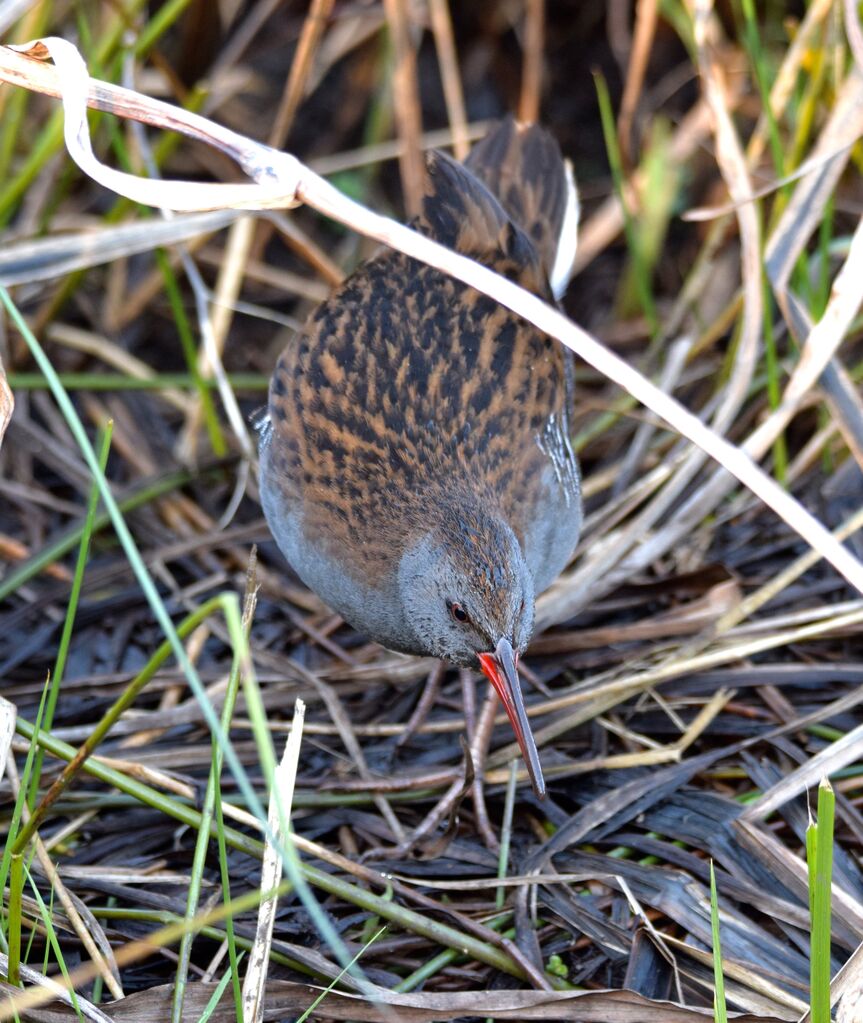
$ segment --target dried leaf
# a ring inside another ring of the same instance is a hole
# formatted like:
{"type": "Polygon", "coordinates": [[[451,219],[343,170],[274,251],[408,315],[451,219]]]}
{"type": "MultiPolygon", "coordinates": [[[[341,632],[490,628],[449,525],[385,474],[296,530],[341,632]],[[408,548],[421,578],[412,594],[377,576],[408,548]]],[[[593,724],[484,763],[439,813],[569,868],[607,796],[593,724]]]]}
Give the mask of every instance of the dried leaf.
{"type": "MultiPolygon", "coordinates": [[[[489,1017],[498,1020],[541,1020],[580,1021],[584,1023],[708,1023],[713,1019],[711,1010],[690,1008],[670,1002],[651,1000],[629,991],[573,991],[569,992],[495,991],[397,994],[378,988],[374,993],[380,1000],[378,1004],[371,1004],[360,997],[333,991],[315,1008],[315,1018],[321,1020],[351,1019],[371,1023],[391,1023],[396,1008],[398,1023],[426,1023],[469,1016],[489,1017]]],[[[115,1023],[150,1023],[153,1019],[169,1019],[172,985],[164,985],[133,994],[106,1007],[115,1023]]],[[[267,986],[264,1020],[275,1021],[300,1013],[321,993],[318,987],[273,979],[267,986]]],[[[182,1023],[192,1023],[198,1019],[214,989],[214,985],[198,983],[188,985],[182,1023]]],[[[230,999],[224,999],[210,1018],[213,1023],[233,1023],[236,1013],[230,999]]],[[[56,1023],[74,1018],[71,1014],[31,1010],[30,1018],[39,1023],[56,1023]]],[[[728,1017],[740,1023],[779,1023],[778,1018],[732,1013],[728,1017]]]]}

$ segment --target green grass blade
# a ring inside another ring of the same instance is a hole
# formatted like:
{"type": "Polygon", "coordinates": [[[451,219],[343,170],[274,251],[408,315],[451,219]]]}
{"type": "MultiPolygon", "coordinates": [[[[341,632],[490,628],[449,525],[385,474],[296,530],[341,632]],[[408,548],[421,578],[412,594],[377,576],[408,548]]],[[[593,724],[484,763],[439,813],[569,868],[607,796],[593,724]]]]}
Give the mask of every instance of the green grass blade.
{"type": "MultiPolygon", "coordinates": [[[[18,792],[0,862],[0,906],[2,906],[2,895],[5,889],[7,876],[10,880],[8,908],[7,932],[0,931],[0,946],[8,954],[8,981],[16,985],[19,981],[19,971],[21,944],[23,877],[23,853],[16,854],[13,849],[13,842],[18,834],[28,790],[34,761],[39,744],[33,741],[29,748],[22,773],[18,792]]],[[[49,684],[45,681],[36,718],[35,733],[39,735],[47,698],[49,684]]]]}
{"type": "MultiPolygon", "coordinates": [[[[217,380],[195,377],[191,372],[161,373],[145,378],[127,376],[112,372],[57,373],[58,380],[66,390],[121,391],[137,390],[188,389],[201,385],[210,392],[217,387],[217,380]]],[[[269,377],[264,374],[249,372],[227,374],[228,381],[234,391],[265,392],[269,384],[269,377]]],[[[11,372],[7,374],[9,386],[15,391],[48,389],[48,383],[41,373],[11,372]]]]}
{"type": "Polygon", "coordinates": [[[153,15],[142,28],[140,33],[132,44],[132,49],[136,57],[143,58],[161,37],[176,21],[189,5],[190,0],[169,0],[154,11],[153,15]]]}
{"type": "Polygon", "coordinates": [[[8,940],[8,953],[7,980],[12,985],[20,985],[21,944],[22,926],[22,902],[24,882],[23,857],[20,853],[10,856],[9,881],[8,940]]]}
{"type": "Polygon", "coordinates": [[[232,980],[233,967],[226,971],[209,1000],[203,1012],[199,1018],[198,1023],[207,1023],[215,1010],[223,995],[228,983],[232,980]]]}
{"type": "Polygon", "coordinates": [[[624,176],[609,92],[604,77],[596,72],[594,76],[605,143],[616,194],[623,213],[624,233],[632,262],[635,291],[650,328],[651,335],[655,336],[659,330],[659,321],[652,290],[649,271],[646,265],[639,236],[624,194],[624,176]]]}
{"type": "Polygon", "coordinates": [[[810,808],[810,819],[806,831],[805,838],[807,862],[810,917],[810,930],[814,914],[814,900],[816,869],[817,839],[817,830],[816,823],[812,820],[810,808]]]}
{"type": "MultiPolygon", "coordinates": [[[[217,784],[215,790],[215,805],[216,823],[215,828],[219,857],[220,876],[222,887],[222,896],[224,903],[230,905],[231,901],[230,890],[230,879],[224,816],[221,794],[221,785],[217,784]]],[[[240,958],[237,951],[237,944],[232,915],[228,914],[225,918],[225,931],[231,968],[232,985],[237,1023],[243,1023],[242,1004],[242,989],[239,974],[239,964],[240,958]]],[[[212,741],[214,762],[219,748],[217,743],[212,741]]]]}
{"type": "MultiPolygon", "coordinates": [[[[465,961],[465,957],[454,948],[448,948],[427,960],[395,986],[393,990],[400,993],[407,993],[426,983],[433,976],[452,963],[465,961]]],[[[502,930],[505,925],[511,921],[513,914],[510,910],[495,918],[484,922],[486,926],[495,931],[502,930]]],[[[511,930],[506,937],[515,938],[515,931],[511,930]]]]}
{"type": "MultiPolygon", "coordinates": [[[[23,126],[25,113],[29,108],[31,94],[25,88],[12,91],[7,97],[0,116],[0,181],[8,181],[16,148],[22,140],[28,137],[28,129],[23,126]]],[[[54,12],[52,3],[47,2],[31,6],[17,24],[13,35],[5,35],[4,44],[19,43],[43,36],[54,12]]]]}
{"type": "Polygon", "coordinates": [[[191,326],[187,317],[182,296],[176,275],[164,251],[160,249],[155,252],[156,262],[162,273],[166,292],[175,322],[182,349],[192,380],[197,391],[212,450],[217,457],[222,457],[228,452],[227,444],[223,435],[216,411],[212,393],[201,374],[198,359],[198,349],[195,343],[191,326]]]}
{"type": "Polygon", "coordinates": [[[810,1003],[811,1023],[830,1023],[831,935],[831,894],[835,797],[829,781],[825,778],[820,783],[818,797],[818,814],[816,826],[807,831],[807,854],[809,850],[809,832],[814,831],[814,871],[810,860],[810,897],[811,919],[810,968],[810,1003]]]}
{"type": "MultiPolygon", "coordinates": [[[[43,925],[45,928],[48,940],[48,946],[45,953],[47,963],[48,947],[52,951],[68,988],[72,1006],[80,1022],[85,1023],[85,1018],[81,1010],[76,993],[69,979],[69,971],[62,952],[53,923],[52,916],[31,876],[28,871],[28,880],[38,906],[43,925]]],[[[43,972],[48,973],[47,968],[43,968],[43,972]]]]}
{"type": "MultiPolygon", "coordinates": [[[[202,883],[207,851],[211,837],[217,790],[220,786],[223,758],[219,745],[214,744],[211,769],[204,798],[190,877],[185,918],[191,922],[196,915],[202,883]]],[[[194,934],[190,929],[183,936],[180,943],[176,976],[172,1000],[172,1023],[182,1023],[183,1005],[194,934]]],[[[238,693],[241,667],[239,653],[235,651],[222,711],[221,722],[225,732],[229,731],[238,693]]],[[[244,622],[247,638],[251,623],[251,615],[246,615],[244,622]]]]}
{"type": "MultiPolygon", "coordinates": [[[[507,784],[501,833],[501,840],[498,863],[498,879],[505,879],[508,867],[517,777],[517,767],[514,759],[510,765],[510,772],[507,784]]],[[[495,903],[498,910],[502,909],[506,898],[506,887],[502,885],[497,888],[495,903]]]]}
{"type": "Polygon", "coordinates": [[[714,1018],[717,1023],[727,1023],[727,1011],[722,963],[719,918],[718,901],[713,860],[710,861],[710,869],[711,923],[714,978],[714,1018]]]}
{"type": "Polygon", "coordinates": [[[344,975],[359,959],[370,946],[387,930],[385,926],[379,929],[361,948],[346,967],[342,969],[326,988],[297,1020],[296,1023],[302,1023],[310,1018],[311,1014],[344,975]]]}
{"type": "MultiPolygon", "coordinates": [[[[46,731],[50,731],[64,673],[85,571],[99,498],[98,488],[94,481],[88,502],[67,610],[53,674],[50,681],[43,726],[46,731]]],[[[32,779],[29,788],[29,806],[34,807],[40,783],[43,753],[39,750],[34,761],[32,779]]],[[[113,430],[113,424],[110,420],[106,425],[99,451],[99,467],[104,474],[113,430]]]]}
{"type": "MultiPolygon", "coordinates": [[[[764,274],[762,279],[763,301],[763,319],[768,401],[771,409],[777,408],[781,399],[781,372],[774,331],[774,313],[775,309],[769,282],[764,274]]],[[[788,456],[784,430],[773,443],[774,468],[777,479],[784,484],[787,476],[788,456]]]]}
{"type": "Polygon", "coordinates": [[[745,21],[744,42],[754,69],[756,83],[761,99],[761,107],[767,120],[769,143],[775,171],[777,178],[784,177],[786,164],[783,145],[778,126],[770,104],[771,74],[762,44],[753,0],[742,0],[742,8],[745,21]]]}

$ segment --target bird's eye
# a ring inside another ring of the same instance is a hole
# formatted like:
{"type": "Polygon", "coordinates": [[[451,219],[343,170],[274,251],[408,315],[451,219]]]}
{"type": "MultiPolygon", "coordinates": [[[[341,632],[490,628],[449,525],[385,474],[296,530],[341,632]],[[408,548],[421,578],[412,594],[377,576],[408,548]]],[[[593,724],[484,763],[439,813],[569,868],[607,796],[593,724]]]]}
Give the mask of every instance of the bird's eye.
{"type": "Polygon", "coordinates": [[[464,623],[467,622],[469,617],[467,611],[458,603],[450,601],[447,604],[449,611],[454,620],[460,623],[464,623]]]}

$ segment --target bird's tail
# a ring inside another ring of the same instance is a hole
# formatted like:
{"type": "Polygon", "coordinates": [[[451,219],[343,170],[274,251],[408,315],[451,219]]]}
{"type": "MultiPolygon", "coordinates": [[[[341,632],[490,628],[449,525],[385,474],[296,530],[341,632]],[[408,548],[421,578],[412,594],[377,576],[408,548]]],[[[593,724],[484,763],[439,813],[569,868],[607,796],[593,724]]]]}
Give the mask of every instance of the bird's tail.
{"type": "Polygon", "coordinates": [[[569,280],[576,251],[579,213],[579,202],[570,162],[563,159],[557,141],[539,125],[522,125],[509,117],[496,126],[470,152],[465,164],[497,197],[507,214],[530,238],[539,254],[555,297],[561,298],[569,280]]]}

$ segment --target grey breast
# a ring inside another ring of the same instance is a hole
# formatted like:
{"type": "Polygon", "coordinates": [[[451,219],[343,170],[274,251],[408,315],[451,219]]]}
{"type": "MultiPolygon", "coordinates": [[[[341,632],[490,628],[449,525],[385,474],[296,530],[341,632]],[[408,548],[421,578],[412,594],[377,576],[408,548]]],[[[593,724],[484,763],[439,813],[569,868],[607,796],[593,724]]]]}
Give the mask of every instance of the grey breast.
{"type": "Polygon", "coordinates": [[[273,537],[291,567],[304,584],[308,587],[355,629],[391,649],[409,653],[423,653],[416,646],[416,636],[406,620],[395,577],[382,588],[374,588],[351,576],[343,563],[339,563],[326,552],[308,541],[304,533],[302,498],[292,494],[292,488],[283,484],[273,456],[271,440],[272,428],[266,422],[255,423],[259,433],[259,481],[261,504],[273,537]]]}
{"type": "Polygon", "coordinates": [[[548,462],[543,471],[537,512],[525,532],[525,557],[533,575],[537,595],[553,583],[569,562],[577,544],[583,517],[579,469],[569,438],[568,417],[551,414],[541,434],[534,439],[548,462]]]}

